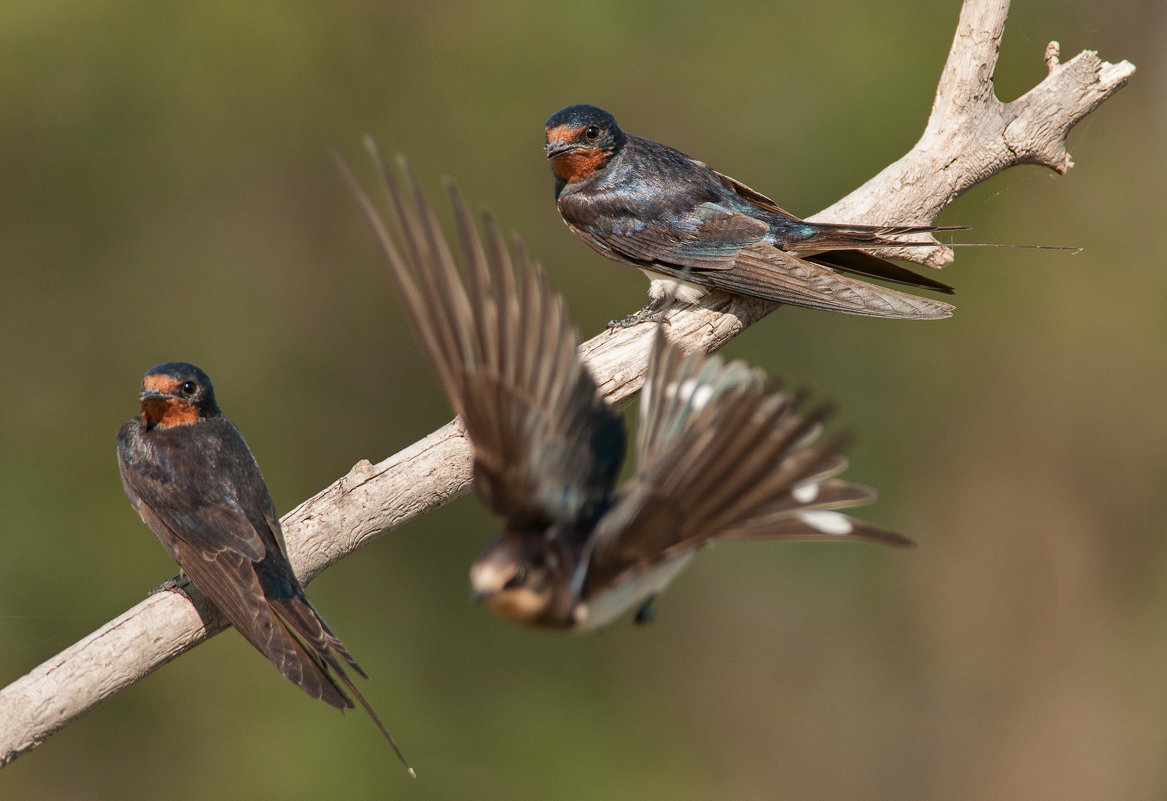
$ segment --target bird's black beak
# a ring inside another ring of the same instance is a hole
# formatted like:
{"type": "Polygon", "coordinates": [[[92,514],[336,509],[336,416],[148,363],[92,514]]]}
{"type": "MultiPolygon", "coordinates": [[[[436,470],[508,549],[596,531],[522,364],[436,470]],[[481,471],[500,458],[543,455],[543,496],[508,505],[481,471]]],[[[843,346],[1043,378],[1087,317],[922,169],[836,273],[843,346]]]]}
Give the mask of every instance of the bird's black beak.
{"type": "Polygon", "coordinates": [[[144,403],[150,401],[164,401],[172,397],[154,388],[145,390],[140,393],[140,401],[144,403]]]}
{"type": "Polygon", "coordinates": [[[577,149],[577,146],[572,143],[559,141],[560,142],[547,141],[545,145],[546,158],[550,159],[571,152],[577,149]]]}

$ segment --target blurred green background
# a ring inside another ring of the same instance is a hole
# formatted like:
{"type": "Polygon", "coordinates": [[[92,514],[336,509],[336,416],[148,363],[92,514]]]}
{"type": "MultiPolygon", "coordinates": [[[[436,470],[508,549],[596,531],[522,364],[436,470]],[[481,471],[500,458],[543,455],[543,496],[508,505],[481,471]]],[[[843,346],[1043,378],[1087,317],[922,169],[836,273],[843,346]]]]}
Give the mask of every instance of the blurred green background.
{"type": "MultiPolygon", "coordinates": [[[[658,604],[658,621],[644,630],[625,622],[589,638],[536,634],[498,620],[468,601],[467,567],[494,527],[474,499],[463,499],[382,539],[321,575],[309,593],[374,679],[363,687],[420,772],[410,782],[367,720],[306,699],[233,632],[214,639],[124,692],[0,772],[3,799],[978,799],[1149,799],[1167,796],[1167,537],[1163,537],[1165,275],[1165,6],[1128,1],[1119,13],[1087,0],[1029,0],[1013,9],[997,74],[999,96],[1009,100],[1042,79],[1044,44],[1060,39],[1066,59],[1086,47],[1139,65],[1133,82],[1070,135],[1076,167],[1064,178],[1035,167],[1013,169],[957,201],[942,221],[974,225],[973,241],[1080,245],[1082,253],[968,249],[944,274],[958,289],[958,315],[942,323],[898,323],[784,308],[734,341],[727,351],[838,399],[841,419],[860,433],[848,477],[880,487],[883,500],[860,515],[919,540],[912,553],[859,545],[745,545],[705,552],[658,604]]],[[[829,204],[910,148],[922,129],[959,10],[957,1],[665,3],[411,2],[41,2],[0,2],[0,543],[0,684],[9,682],[130,606],[176,569],[122,496],[114,456],[115,429],[134,412],[141,372],[161,360],[193,360],[213,376],[223,408],[246,434],[283,512],[364,459],[381,460],[451,416],[403,321],[367,227],[327,153],[335,145],[371,177],[359,144],[364,133],[409,156],[435,197],[444,174],[529,241],[587,336],[643,303],[643,276],[595,256],[560,223],[541,146],[543,119],[567,103],[590,102],[612,110],[626,129],[675,145],[807,215],[829,204]]]]}

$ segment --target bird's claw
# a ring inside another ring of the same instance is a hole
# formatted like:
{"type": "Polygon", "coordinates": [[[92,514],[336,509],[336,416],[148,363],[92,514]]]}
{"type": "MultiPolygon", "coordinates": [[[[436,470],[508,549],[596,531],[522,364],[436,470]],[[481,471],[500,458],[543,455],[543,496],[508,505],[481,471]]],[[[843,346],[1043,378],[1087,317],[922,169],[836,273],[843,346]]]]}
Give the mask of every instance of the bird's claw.
{"type": "Polygon", "coordinates": [[[627,328],[643,323],[658,323],[669,324],[666,314],[668,307],[660,308],[654,308],[653,304],[649,304],[637,312],[620,319],[613,320],[608,323],[608,328],[627,328]]]}
{"type": "Polygon", "coordinates": [[[148,592],[148,596],[167,591],[174,591],[183,592],[190,585],[190,581],[188,577],[181,573],[178,575],[170,578],[148,592]]]}

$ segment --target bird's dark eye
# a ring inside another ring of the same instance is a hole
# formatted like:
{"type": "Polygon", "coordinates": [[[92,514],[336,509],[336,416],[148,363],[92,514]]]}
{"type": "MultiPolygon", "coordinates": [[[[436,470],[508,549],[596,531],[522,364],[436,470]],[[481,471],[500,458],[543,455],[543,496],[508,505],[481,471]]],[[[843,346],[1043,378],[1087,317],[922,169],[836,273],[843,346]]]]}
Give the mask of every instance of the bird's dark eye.
{"type": "Polygon", "coordinates": [[[583,134],[586,139],[593,141],[600,137],[601,131],[601,127],[594,125],[588,127],[584,130],[583,134]]]}
{"type": "Polygon", "coordinates": [[[180,393],[187,396],[194,394],[197,388],[197,384],[192,381],[186,381],[181,384],[179,388],[180,393]]]}

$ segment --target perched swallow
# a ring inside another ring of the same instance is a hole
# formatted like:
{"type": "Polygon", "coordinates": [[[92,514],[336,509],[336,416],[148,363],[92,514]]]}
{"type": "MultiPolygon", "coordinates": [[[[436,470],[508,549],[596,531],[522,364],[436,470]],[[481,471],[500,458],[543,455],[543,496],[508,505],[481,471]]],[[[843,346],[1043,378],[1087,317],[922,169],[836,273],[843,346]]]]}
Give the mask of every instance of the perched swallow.
{"type": "Polygon", "coordinates": [[[430,208],[408,166],[401,160],[412,205],[375,150],[402,238],[395,239],[363,191],[341,163],[380,240],[410,321],[473,444],[475,486],[482,500],[503,522],[503,533],[473,563],[470,579],[475,592],[495,614],[535,627],[582,631],[602,627],[626,610],[639,608],[642,621],[651,602],[702,545],[716,541],[758,539],[852,539],[908,546],[909,540],[830,510],[873,501],[874,490],[834,478],[846,465],[838,442],[817,441],[822,412],[803,416],[794,392],[768,392],[762,372],[698,354],[684,356],[658,329],[640,405],[637,474],[617,489],[616,480],[626,447],[625,427],[577,356],[577,339],[564,305],[518,242],[508,250],[488,214],[483,216],[486,238],[484,245],[457,190],[449,185],[464,267],[460,271],[430,208]]]}
{"type": "Polygon", "coordinates": [[[888,237],[947,230],[951,227],[917,226],[877,226],[807,222],[781,209],[768,197],[672,148],[622,131],[611,114],[592,105],[571,105],[553,114],[546,122],[545,150],[554,174],[557,207],[568,227],[603,256],[641,268],[650,281],[649,301],[641,311],[612,325],[658,320],[674,294],[683,303],[695,303],[711,288],[793,305],[867,316],[909,319],[936,319],[950,316],[954,308],[946,303],[893,290],[840,275],[841,271],[951,294],[950,286],[873,255],[863,249],[916,245],[935,246],[936,242],[906,242],[888,237]]]}
{"type": "Polygon", "coordinates": [[[151,368],[142,379],[141,413],[127,421],[118,432],[119,466],[124,489],[135,509],[180,566],[183,573],[280,672],[309,695],[340,709],[355,707],[347,688],[373,720],[410,773],[414,774],[388,730],[348,676],[347,669],[368,677],[309,601],[290,564],[278,516],[257,463],[239,430],[220,412],[209,377],[198,366],[171,361],[151,368]]]}

